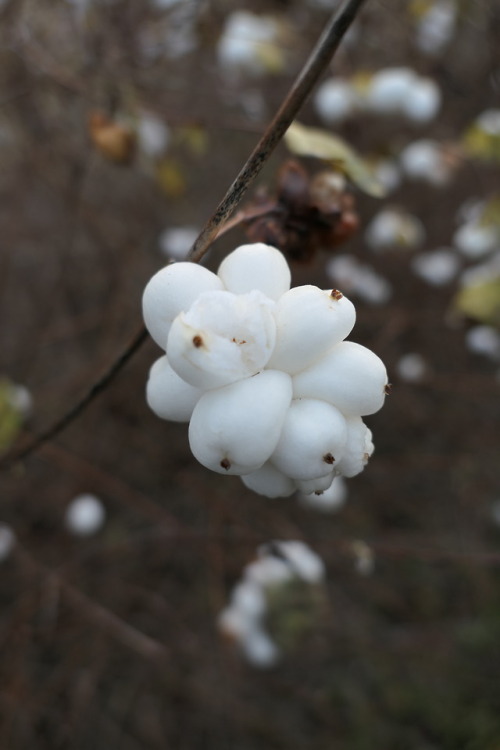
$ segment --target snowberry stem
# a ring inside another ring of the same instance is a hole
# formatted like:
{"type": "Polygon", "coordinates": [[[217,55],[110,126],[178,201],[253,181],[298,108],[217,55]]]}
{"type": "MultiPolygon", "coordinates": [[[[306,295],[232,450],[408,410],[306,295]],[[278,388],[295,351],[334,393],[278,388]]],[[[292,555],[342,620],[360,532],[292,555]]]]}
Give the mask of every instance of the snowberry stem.
{"type": "Polygon", "coordinates": [[[345,34],[365,0],[347,0],[337,13],[333,15],[272,121],[252,152],[247,161],[206,224],[192,247],[188,257],[192,262],[199,262],[215,239],[221,227],[236,208],[248,188],[260,171],[294,119],[317,80],[330,61],[345,34]]]}

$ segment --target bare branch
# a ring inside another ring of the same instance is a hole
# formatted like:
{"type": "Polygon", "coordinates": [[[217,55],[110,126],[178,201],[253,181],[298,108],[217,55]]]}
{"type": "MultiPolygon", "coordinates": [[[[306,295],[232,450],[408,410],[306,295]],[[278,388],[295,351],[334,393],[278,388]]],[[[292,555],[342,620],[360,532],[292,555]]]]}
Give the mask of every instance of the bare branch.
{"type": "Polygon", "coordinates": [[[365,0],[348,0],[338,12],[334,14],[328,24],[275,116],[245,164],[195,242],[188,257],[194,262],[199,262],[215,239],[221,226],[234,211],[248,188],[259,173],[297,114],[314,85],[330,61],[338,47],[345,33],[355,18],[365,0]]]}

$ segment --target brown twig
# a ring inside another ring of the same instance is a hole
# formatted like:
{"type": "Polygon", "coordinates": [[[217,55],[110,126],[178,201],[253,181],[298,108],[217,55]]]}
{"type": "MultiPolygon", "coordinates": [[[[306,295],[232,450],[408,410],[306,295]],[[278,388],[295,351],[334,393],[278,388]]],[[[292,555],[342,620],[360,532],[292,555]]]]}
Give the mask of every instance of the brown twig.
{"type": "Polygon", "coordinates": [[[188,256],[193,262],[199,262],[215,239],[221,226],[233,212],[248,188],[260,171],[294,119],[314,85],[335,53],[345,33],[355,18],[365,0],[347,0],[338,12],[334,14],[328,24],[275,116],[256,146],[245,164],[197,238],[188,256]]]}
{"type": "MultiPolygon", "coordinates": [[[[187,258],[193,262],[199,262],[220,232],[220,228],[234,211],[248,188],[257,175],[288,128],[321,74],[331,60],[345,33],[353,21],[365,0],[347,0],[340,10],[333,15],[282,104],[240,172],[195,242],[187,258]]],[[[120,355],[77,403],[58,420],[29,442],[0,459],[0,469],[10,468],[21,460],[26,458],[42,445],[52,439],[77,418],[94,398],[104,390],[147,338],[147,330],[142,326],[120,355]]]]}
{"type": "Polygon", "coordinates": [[[63,430],[81,414],[87,406],[99,393],[103,391],[140,347],[147,337],[147,330],[142,326],[120,355],[108,368],[91,386],[81,399],[70,409],[44,431],[35,436],[24,445],[20,447],[0,460],[0,468],[5,469],[11,468],[17,463],[30,455],[45,443],[49,441],[63,430]]]}

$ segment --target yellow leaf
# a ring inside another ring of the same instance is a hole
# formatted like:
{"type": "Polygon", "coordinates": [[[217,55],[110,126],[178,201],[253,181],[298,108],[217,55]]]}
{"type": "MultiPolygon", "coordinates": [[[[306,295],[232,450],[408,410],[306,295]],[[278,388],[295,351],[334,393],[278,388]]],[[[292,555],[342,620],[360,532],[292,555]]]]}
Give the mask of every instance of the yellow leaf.
{"type": "Polygon", "coordinates": [[[286,59],[284,51],[276,44],[270,43],[269,42],[256,44],[255,52],[257,58],[266,72],[270,74],[276,74],[280,73],[285,69],[286,59]]]}
{"type": "Polygon", "coordinates": [[[12,445],[19,433],[22,423],[22,414],[15,406],[11,398],[12,385],[7,381],[3,379],[0,383],[0,453],[6,452],[12,445]]]}
{"type": "Polygon", "coordinates": [[[409,6],[409,11],[411,16],[417,21],[421,20],[429,11],[433,6],[432,0],[413,0],[409,6]]]}
{"type": "Polygon", "coordinates": [[[453,301],[454,308],[466,316],[474,319],[486,324],[500,326],[500,276],[487,281],[469,285],[460,290],[453,301]]]}
{"type": "Polygon", "coordinates": [[[177,163],[170,159],[163,159],[158,165],[156,174],[158,183],[163,191],[168,197],[175,198],[182,196],[186,190],[186,180],[183,172],[181,168],[177,163]]]}
{"type": "Polygon", "coordinates": [[[465,150],[468,155],[477,158],[489,161],[500,161],[500,134],[492,134],[485,131],[477,124],[472,124],[466,131],[462,138],[462,142],[465,150]]]}
{"type": "Polygon", "coordinates": [[[194,156],[203,156],[207,152],[209,144],[209,140],[207,132],[203,127],[196,125],[189,125],[181,128],[177,131],[178,141],[187,147],[187,148],[194,156]]]}
{"type": "Polygon", "coordinates": [[[292,153],[301,156],[309,156],[318,158],[343,172],[360,190],[374,197],[381,197],[385,196],[385,190],[372,173],[362,158],[356,153],[354,149],[339,137],[324,130],[307,127],[295,121],[289,128],[284,137],[287,146],[292,153]]]}

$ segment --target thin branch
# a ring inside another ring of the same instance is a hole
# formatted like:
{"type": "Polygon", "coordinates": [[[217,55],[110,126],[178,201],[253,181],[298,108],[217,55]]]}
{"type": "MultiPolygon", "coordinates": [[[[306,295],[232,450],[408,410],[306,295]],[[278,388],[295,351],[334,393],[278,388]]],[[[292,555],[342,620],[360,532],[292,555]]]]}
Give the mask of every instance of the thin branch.
{"type": "Polygon", "coordinates": [[[125,646],[131,649],[144,658],[155,663],[163,662],[168,657],[168,651],[163,644],[138,630],[124,621],[120,617],[96,602],[81,591],[77,589],[54,571],[46,567],[32,556],[18,544],[16,548],[17,557],[24,565],[33,570],[47,582],[61,591],[71,605],[83,616],[95,624],[125,646]]]}
{"type": "Polygon", "coordinates": [[[26,444],[0,460],[0,469],[10,469],[17,463],[27,457],[62,431],[81,414],[90,402],[105,389],[123,367],[132,357],[146,339],[148,334],[143,325],[118,357],[99,378],[92,385],[80,400],[73,405],[70,409],[44,431],[33,438],[26,444]]]}
{"type": "MultiPolygon", "coordinates": [[[[234,211],[248,188],[258,174],[285,133],[321,74],[331,60],[345,33],[355,18],[365,0],[347,0],[338,12],[334,13],[282,104],[240,172],[193,245],[188,257],[193,262],[199,262],[219,233],[221,227],[234,211]]],[[[12,468],[19,461],[26,458],[42,445],[52,439],[76,419],[93,399],[106,388],[118,373],[140,347],[147,337],[147,330],[143,326],[102,376],[92,385],[88,391],[74,406],[52,425],[19,449],[15,450],[0,460],[0,469],[12,468]]],[[[243,218],[238,218],[228,229],[240,222],[243,218]]]]}
{"type": "Polygon", "coordinates": [[[193,262],[199,262],[215,239],[221,226],[233,212],[248,188],[260,171],[294,119],[314,85],[332,58],[347,30],[355,18],[365,0],[348,0],[338,12],[333,15],[278,111],[235,180],[196,240],[188,256],[193,262]]]}

